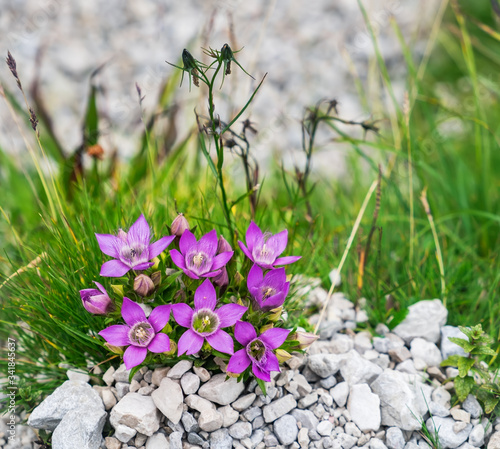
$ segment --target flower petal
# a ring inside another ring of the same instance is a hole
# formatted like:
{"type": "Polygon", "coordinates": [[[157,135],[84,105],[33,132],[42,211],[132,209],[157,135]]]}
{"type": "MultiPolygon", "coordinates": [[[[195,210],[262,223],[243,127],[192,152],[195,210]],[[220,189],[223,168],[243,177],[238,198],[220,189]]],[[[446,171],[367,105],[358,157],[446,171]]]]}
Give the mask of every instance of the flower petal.
{"type": "Polygon", "coordinates": [[[247,322],[239,321],[235,323],[234,335],[237,341],[244,346],[245,346],[257,337],[256,331],[253,325],[247,322]]]}
{"type": "Polygon", "coordinates": [[[155,307],[149,316],[148,321],[151,325],[156,333],[160,332],[165,326],[169,320],[171,308],[171,305],[161,305],[156,307],[155,307]]]}
{"type": "Polygon", "coordinates": [[[267,344],[270,348],[275,349],[281,346],[286,339],[291,330],[279,328],[271,328],[266,331],[258,337],[267,344]]]}
{"type": "Polygon", "coordinates": [[[198,335],[189,328],[180,338],[178,342],[178,357],[184,353],[187,355],[191,355],[197,353],[201,348],[204,342],[204,338],[198,335]]]}
{"type": "Polygon", "coordinates": [[[263,272],[261,268],[258,265],[254,264],[250,270],[248,274],[247,283],[248,290],[261,285],[264,279],[263,272]]]}
{"type": "Polygon", "coordinates": [[[274,267],[275,266],[287,265],[295,262],[299,260],[303,256],[284,256],[286,257],[281,257],[276,259],[274,263],[274,267]]]}
{"type": "Polygon", "coordinates": [[[215,288],[214,287],[209,279],[207,279],[196,289],[194,296],[194,300],[195,310],[198,310],[202,308],[207,308],[211,310],[214,310],[217,301],[215,288]]]}
{"type": "Polygon", "coordinates": [[[139,243],[145,246],[149,246],[150,240],[151,239],[150,228],[143,214],[142,213],[137,220],[130,228],[127,234],[127,241],[131,247],[135,243],[139,243]]]}
{"type": "Polygon", "coordinates": [[[253,258],[251,251],[249,251],[245,245],[240,241],[238,241],[238,244],[240,248],[243,252],[252,262],[254,261],[253,258]]]}
{"type": "Polygon", "coordinates": [[[220,269],[218,270],[206,273],[202,275],[201,276],[201,277],[206,278],[211,278],[216,277],[220,275],[222,271],[222,269],[220,269]]]}
{"type": "Polygon", "coordinates": [[[155,335],[155,336],[148,346],[148,350],[154,353],[158,353],[165,352],[170,350],[170,340],[168,336],[164,333],[159,333],[155,335]]]}
{"type": "Polygon", "coordinates": [[[162,253],[170,244],[175,238],[175,236],[165,236],[160,239],[149,246],[149,259],[152,259],[162,253]]]}
{"type": "Polygon", "coordinates": [[[195,236],[194,235],[190,230],[186,229],[180,238],[179,242],[179,246],[180,250],[183,255],[186,255],[187,253],[192,247],[197,245],[197,241],[195,236]]]}
{"type": "Polygon", "coordinates": [[[284,268],[276,268],[278,269],[273,269],[266,273],[263,281],[263,285],[271,287],[278,291],[282,290],[286,281],[286,273],[284,268]]]}
{"type": "Polygon", "coordinates": [[[154,263],[152,262],[145,262],[134,266],[133,269],[136,270],[146,270],[150,268],[150,267],[154,265],[154,263]]]}
{"type": "Polygon", "coordinates": [[[193,312],[193,309],[185,303],[181,303],[172,305],[172,312],[174,316],[175,321],[181,326],[187,328],[191,328],[193,312]]]}
{"type": "Polygon", "coordinates": [[[282,306],[285,300],[285,294],[281,291],[276,294],[265,299],[262,295],[258,296],[254,296],[258,305],[260,309],[265,310],[270,310],[282,306]]]}
{"type": "Polygon", "coordinates": [[[234,253],[235,252],[232,251],[228,252],[224,252],[214,257],[211,269],[211,271],[214,271],[225,266],[232,257],[234,253]]]}
{"type": "Polygon", "coordinates": [[[253,374],[258,378],[264,381],[269,382],[271,381],[270,377],[270,373],[263,370],[259,368],[259,367],[255,362],[252,367],[253,374]]]}
{"type": "Polygon", "coordinates": [[[106,295],[108,295],[107,292],[103,286],[99,282],[95,281],[93,281],[101,292],[106,295]]]}
{"type": "Polygon", "coordinates": [[[198,250],[204,252],[209,258],[213,258],[217,252],[218,245],[218,241],[217,234],[215,228],[213,230],[202,236],[198,243],[198,250]]]}
{"type": "Polygon", "coordinates": [[[271,371],[280,371],[279,361],[278,361],[277,357],[273,352],[269,351],[268,350],[266,356],[267,356],[265,365],[260,367],[262,368],[266,371],[270,372],[271,371]]]}
{"type": "Polygon", "coordinates": [[[180,268],[184,271],[186,270],[185,259],[183,255],[177,250],[173,249],[169,251],[172,261],[180,268]]]}
{"type": "Polygon", "coordinates": [[[119,250],[124,243],[117,237],[113,235],[107,234],[99,234],[95,234],[100,248],[103,253],[107,255],[115,258],[119,258],[119,250]]]}
{"type": "Polygon", "coordinates": [[[98,333],[101,336],[110,344],[114,346],[127,346],[131,344],[131,343],[128,337],[129,326],[123,325],[113,325],[104,329],[98,333]]]}
{"type": "Polygon", "coordinates": [[[101,267],[100,275],[104,277],[120,277],[126,274],[131,268],[120,261],[115,259],[113,259],[104,263],[101,267]]]}
{"type": "Polygon", "coordinates": [[[223,328],[234,325],[244,314],[248,309],[248,308],[241,305],[235,304],[226,304],[214,311],[219,316],[220,320],[220,328],[223,328]]]}
{"type": "Polygon", "coordinates": [[[254,242],[259,239],[262,238],[262,232],[260,228],[256,225],[254,221],[251,221],[251,223],[247,229],[245,239],[246,237],[246,243],[251,254],[252,250],[253,252],[254,242]]]}
{"type": "Polygon", "coordinates": [[[147,349],[143,347],[129,346],[126,350],[123,357],[124,362],[127,369],[130,369],[141,364],[145,360],[147,353],[147,349]]]}
{"type": "Polygon", "coordinates": [[[233,354],[228,363],[227,367],[227,371],[234,373],[239,374],[246,370],[251,362],[251,361],[247,354],[245,349],[242,349],[233,354]]]}
{"type": "MultiPolygon", "coordinates": [[[[198,276],[190,270],[186,268],[184,269],[183,270],[185,275],[186,275],[192,279],[198,280],[201,278],[198,276]]],[[[207,277],[206,275],[203,277],[207,277]]]]}
{"type": "Polygon", "coordinates": [[[275,250],[275,255],[276,257],[282,253],[286,248],[288,240],[288,230],[284,230],[270,237],[268,241],[269,246],[273,247],[275,250]]]}
{"type": "Polygon", "coordinates": [[[147,319],[144,311],[139,305],[128,298],[124,296],[121,311],[122,316],[126,323],[130,326],[132,326],[138,322],[143,322],[147,321],[147,319]]]}
{"type": "Polygon", "coordinates": [[[219,329],[218,331],[213,334],[206,337],[207,342],[211,345],[213,349],[217,350],[217,351],[232,355],[234,352],[234,343],[232,338],[229,334],[224,331],[219,329]]]}

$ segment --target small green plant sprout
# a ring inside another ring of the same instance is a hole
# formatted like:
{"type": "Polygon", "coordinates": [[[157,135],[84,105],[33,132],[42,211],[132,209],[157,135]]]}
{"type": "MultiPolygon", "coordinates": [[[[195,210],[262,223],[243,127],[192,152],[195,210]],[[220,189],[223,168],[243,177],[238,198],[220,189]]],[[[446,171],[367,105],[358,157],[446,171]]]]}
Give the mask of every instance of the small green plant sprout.
{"type": "Polygon", "coordinates": [[[422,437],[428,444],[432,449],[443,449],[439,437],[439,433],[440,427],[436,427],[436,425],[425,396],[422,390],[421,391],[422,395],[426,405],[432,424],[432,430],[430,430],[422,416],[418,417],[411,409],[409,409],[413,416],[418,421],[421,426],[419,432],[422,437]]]}
{"type": "Polygon", "coordinates": [[[458,376],[454,378],[454,384],[456,393],[459,401],[463,402],[469,394],[474,394],[483,405],[486,415],[495,412],[497,415],[500,411],[497,407],[500,400],[500,387],[496,380],[496,376],[489,369],[487,364],[479,360],[479,356],[490,356],[495,357],[496,353],[490,346],[493,342],[492,338],[483,332],[481,324],[471,327],[465,327],[459,326],[459,328],[469,339],[450,337],[449,340],[463,348],[467,355],[452,355],[441,363],[442,366],[450,366],[458,368],[458,376]]]}

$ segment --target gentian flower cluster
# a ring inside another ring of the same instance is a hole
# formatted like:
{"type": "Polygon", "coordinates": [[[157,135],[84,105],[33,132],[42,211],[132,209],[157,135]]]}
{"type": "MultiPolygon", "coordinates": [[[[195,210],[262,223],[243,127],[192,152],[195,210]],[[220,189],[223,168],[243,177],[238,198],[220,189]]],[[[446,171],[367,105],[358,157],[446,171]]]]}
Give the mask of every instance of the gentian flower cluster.
{"type": "Polygon", "coordinates": [[[264,232],[252,221],[246,233],[246,245],[240,242],[239,261],[230,244],[223,236],[212,230],[197,238],[185,217],[181,213],[169,228],[173,235],[162,237],[152,243],[152,232],[143,214],[127,231],[120,229],[117,234],[95,234],[101,251],[112,259],[104,262],[100,271],[101,276],[112,281],[107,290],[101,283],[94,281],[97,288],[88,288],[80,291],[83,307],[91,314],[104,316],[111,325],[97,333],[110,350],[122,356],[127,369],[137,368],[144,364],[172,363],[179,356],[197,358],[199,363],[210,369],[215,369],[214,357],[219,357],[227,363],[226,373],[245,380],[251,373],[260,381],[269,381],[272,371],[280,371],[280,362],[291,355],[286,351],[302,349],[316,339],[312,334],[287,329],[282,311],[290,286],[283,266],[298,261],[299,256],[280,257],[287,247],[288,234],[286,230],[274,235],[264,232]]]}

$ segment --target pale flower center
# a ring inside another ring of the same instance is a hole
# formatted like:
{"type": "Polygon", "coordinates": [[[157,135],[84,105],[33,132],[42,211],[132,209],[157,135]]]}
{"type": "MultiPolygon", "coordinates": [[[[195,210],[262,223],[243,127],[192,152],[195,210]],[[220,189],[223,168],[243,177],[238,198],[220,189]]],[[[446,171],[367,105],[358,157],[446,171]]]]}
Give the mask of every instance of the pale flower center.
{"type": "Polygon", "coordinates": [[[246,348],[246,352],[251,359],[259,363],[265,363],[266,359],[267,359],[266,354],[266,347],[264,343],[258,337],[249,343],[246,348]]]}
{"type": "Polygon", "coordinates": [[[272,296],[276,294],[276,290],[273,288],[268,286],[264,286],[263,288],[262,286],[263,300],[265,300],[272,296]]]}
{"type": "Polygon", "coordinates": [[[219,327],[220,320],[216,313],[209,309],[204,308],[199,310],[193,314],[192,324],[192,328],[194,332],[201,336],[205,337],[211,335],[217,331],[219,327]]]}
{"type": "Polygon", "coordinates": [[[144,245],[138,244],[132,247],[130,246],[123,246],[120,251],[120,259],[125,263],[131,266],[137,265],[140,262],[145,262],[148,260],[141,260],[142,256],[146,248],[144,245]]]}
{"type": "Polygon", "coordinates": [[[193,258],[193,262],[195,266],[199,268],[201,264],[202,264],[204,259],[204,255],[201,253],[197,253],[193,258]]]}
{"type": "Polygon", "coordinates": [[[143,347],[147,347],[155,335],[154,329],[152,327],[148,322],[140,322],[135,324],[130,328],[128,336],[131,343],[135,346],[143,347]]]}

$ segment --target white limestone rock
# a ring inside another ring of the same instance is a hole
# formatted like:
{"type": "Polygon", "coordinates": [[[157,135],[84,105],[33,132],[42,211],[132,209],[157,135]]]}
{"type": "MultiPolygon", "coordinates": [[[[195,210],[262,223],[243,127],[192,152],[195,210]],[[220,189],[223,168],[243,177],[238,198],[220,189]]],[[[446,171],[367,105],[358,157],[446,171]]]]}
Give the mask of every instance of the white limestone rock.
{"type": "Polygon", "coordinates": [[[226,381],[226,374],[216,374],[200,388],[198,392],[199,396],[220,405],[227,405],[233,402],[238,398],[245,388],[244,382],[237,382],[236,378],[231,378],[226,381]]]}
{"type": "Polygon", "coordinates": [[[428,366],[439,366],[442,361],[442,357],[440,349],[433,343],[426,340],[422,338],[416,338],[411,341],[410,347],[410,351],[413,359],[420,359],[424,361],[428,366]]]}
{"type": "Polygon", "coordinates": [[[399,325],[394,328],[393,332],[400,337],[407,343],[411,342],[415,338],[421,337],[436,344],[439,340],[441,335],[441,328],[446,322],[448,312],[439,299],[427,300],[420,301],[409,307],[409,312],[405,319],[399,325]]]}
{"type": "Polygon", "coordinates": [[[379,397],[375,394],[373,394],[370,388],[367,384],[358,384],[353,386],[350,388],[349,399],[347,405],[347,410],[349,411],[352,420],[362,432],[371,431],[378,431],[381,424],[380,401],[379,397]]]}
{"type": "Polygon", "coordinates": [[[145,435],[150,436],[154,434],[159,429],[160,421],[160,413],[155,404],[151,396],[143,396],[137,393],[128,393],[112,410],[110,416],[110,423],[115,428],[121,424],[125,425],[145,435]]]}
{"type": "MultiPolygon", "coordinates": [[[[181,386],[170,378],[166,377],[161,380],[159,388],[152,392],[151,397],[157,408],[171,421],[176,425],[182,417],[184,397],[182,391],[181,386]]],[[[193,375],[197,378],[197,376],[193,375]]]]}

